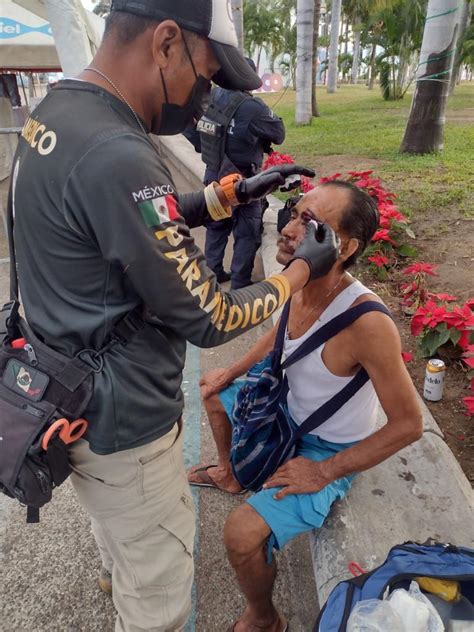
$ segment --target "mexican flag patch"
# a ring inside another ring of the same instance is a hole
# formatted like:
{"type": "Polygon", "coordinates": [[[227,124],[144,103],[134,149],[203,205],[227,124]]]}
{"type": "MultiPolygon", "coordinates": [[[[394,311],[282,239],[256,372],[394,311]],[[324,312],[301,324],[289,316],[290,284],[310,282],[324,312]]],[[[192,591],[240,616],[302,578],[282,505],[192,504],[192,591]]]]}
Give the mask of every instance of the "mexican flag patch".
{"type": "Polygon", "coordinates": [[[172,195],[167,195],[143,202],[138,205],[140,212],[147,227],[152,228],[160,225],[164,223],[176,220],[179,216],[176,200],[172,195]]]}

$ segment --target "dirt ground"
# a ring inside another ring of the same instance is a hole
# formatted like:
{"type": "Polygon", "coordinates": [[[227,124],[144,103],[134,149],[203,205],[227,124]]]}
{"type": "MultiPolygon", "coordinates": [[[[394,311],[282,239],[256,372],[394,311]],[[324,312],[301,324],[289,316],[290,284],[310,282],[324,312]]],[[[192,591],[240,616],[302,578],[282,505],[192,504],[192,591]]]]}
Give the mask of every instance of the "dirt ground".
{"type": "MultiPolygon", "coordinates": [[[[399,204],[401,212],[407,213],[407,191],[413,190],[413,199],[410,208],[412,227],[416,235],[417,260],[437,264],[439,276],[429,278],[429,289],[433,292],[443,292],[455,295],[461,302],[474,296],[474,222],[472,217],[467,217],[452,203],[439,208],[436,196],[442,196],[447,191],[440,187],[433,191],[433,204],[430,210],[417,208],[416,191],[416,181],[412,185],[405,179],[402,183],[398,174],[392,177],[381,177],[387,187],[397,194],[402,186],[406,192],[399,204]]],[[[470,482],[474,485],[474,420],[466,415],[462,399],[469,394],[465,369],[460,361],[442,357],[448,364],[443,400],[437,403],[426,402],[435,419],[443,432],[447,443],[455,455],[470,482]]],[[[400,304],[400,285],[406,280],[397,269],[391,273],[389,280],[382,283],[378,281],[366,270],[360,269],[355,273],[381,296],[391,309],[401,334],[404,350],[412,352],[414,358],[407,366],[418,391],[422,393],[427,359],[416,358],[416,342],[410,331],[410,318],[403,313],[400,304]]],[[[375,178],[378,171],[387,171],[383,162],[357,156],[340,155],[317,158],[318,175],[325,176],[338,172],[345,174],[349,170],[373,169],[375,178]]]]}

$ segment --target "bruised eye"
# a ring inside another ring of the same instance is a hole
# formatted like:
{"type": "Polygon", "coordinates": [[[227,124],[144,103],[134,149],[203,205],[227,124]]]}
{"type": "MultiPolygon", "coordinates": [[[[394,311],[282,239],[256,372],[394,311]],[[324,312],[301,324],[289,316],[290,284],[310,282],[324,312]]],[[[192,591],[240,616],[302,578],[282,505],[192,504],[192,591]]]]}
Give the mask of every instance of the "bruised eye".
{"type": "Polygon", "coordinates": [[[314,218],[311,214],[307,212],[303,212],[301,215],[301,218],[304,223],[308,223],[313,220],[314,220],[314,218]]]}

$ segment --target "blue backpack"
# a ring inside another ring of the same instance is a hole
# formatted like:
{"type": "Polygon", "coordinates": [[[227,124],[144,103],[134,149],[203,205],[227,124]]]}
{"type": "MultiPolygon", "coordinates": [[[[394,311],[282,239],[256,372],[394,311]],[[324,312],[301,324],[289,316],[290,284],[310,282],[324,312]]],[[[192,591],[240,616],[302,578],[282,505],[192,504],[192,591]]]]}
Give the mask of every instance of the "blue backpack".
{"type": "Polygon", "coordinates": [[[370,599],[382,599],[387,588],[391,591],[396,588],[408,588],[411,580],[417,577],[426,577],[456,580],[461,583],[461,594],[474,605],[474,550],[447,544],[420,544],[408,542],[391,548],[386,560],[382,565],[367,573],[339,583],[332,591],[316,622],[313,632],[346,632],[346,628],[351,611],[358,602],[370,599]]]}
{"type": "Polygon", "coordinates": [[[366,313],[377,311],[390,315],[389,310],[379,302],[369,301],[358,304],[332,319],[309,337],[282,363],[282,356],[290,306],[289,300],[284,307],[272,352],[248,371],[246,382],[238,393],[232,415],[232,442],[230,460],[234,475],[243,488],[253,491],[259,491],[265,482],[280,466],[293,457],[297,440],[304,435],[314,430],[330,418],[364,386],[369,379],[368,373],[362,367],[349,383],[325,403],[298,427],[291,419],[285,407],[289,385],[283,371],[315,350],[366,313]]]}

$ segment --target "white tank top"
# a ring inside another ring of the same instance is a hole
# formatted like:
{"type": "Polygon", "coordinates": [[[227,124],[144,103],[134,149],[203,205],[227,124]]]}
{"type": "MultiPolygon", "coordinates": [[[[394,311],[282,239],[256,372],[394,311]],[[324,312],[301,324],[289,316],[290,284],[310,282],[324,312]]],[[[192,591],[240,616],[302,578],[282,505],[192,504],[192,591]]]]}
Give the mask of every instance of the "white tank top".
{"type": "MultiPolygon", "coordinates": [[[[312,353],[288,368],[286,372],[289,384],[288,407],[293,420],[300,425],[315,411],[348,384],[354,378],[337,376],[330,372],[324,363],[322,357],[324,344],[312,353]]],[[[370,379],[346,404],[329,419],[311,433],[327,441],[335,443],[347,443],[361,440],[371,435],[375,431],[378,406],[378,399],[370,379]]],[[[284,357],[288,357],[310,336],[322,326],[349,308],[361,295],[374,293],[356,280],[333,300],[320,317],[304,335],[297,339],[289,340],[287,331],[284,347],[284,357]]]]}

